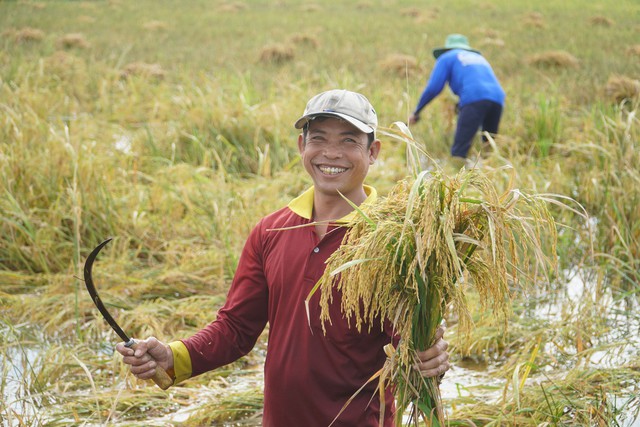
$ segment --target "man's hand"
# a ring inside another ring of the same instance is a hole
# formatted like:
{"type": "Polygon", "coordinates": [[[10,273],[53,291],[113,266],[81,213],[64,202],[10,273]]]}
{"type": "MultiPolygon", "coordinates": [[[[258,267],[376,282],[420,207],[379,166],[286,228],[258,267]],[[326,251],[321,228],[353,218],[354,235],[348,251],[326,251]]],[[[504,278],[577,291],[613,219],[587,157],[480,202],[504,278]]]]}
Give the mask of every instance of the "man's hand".
{"type": "Polygon", "coordinates": [[[174,364],[173,358],[173,354],[169,346],[159,341],[155,337],[151,337],[144,340],[136,341],[135,351],[131,348],[126,347],[123,342],[117,343],[116,349],[123,357],[123,363],[130,365],[130,372],[139,379],[150,379],[155,375],[157,365],[161,367],[166,371],[172,369],[174,364]]]}
{"type": "Polygon", "coordinates": [[[435,339],[435,343],[428,350],[416,352],[420,361],[416,366],[416,367],[424,377],[435,377],[444,375],[445,372],[450,369],[449,359],[449,355],[447,351],[448,346],[448,342],[443,339],[445,329],[444,326],[440,326],[436,332],[435,339]]]}
{"type": "Polygon", "coordinates": [[[416,123],[420,120],[420,116],[414,113],[408,119],[408,124],[411,125],[415,124],[416,123]]]}

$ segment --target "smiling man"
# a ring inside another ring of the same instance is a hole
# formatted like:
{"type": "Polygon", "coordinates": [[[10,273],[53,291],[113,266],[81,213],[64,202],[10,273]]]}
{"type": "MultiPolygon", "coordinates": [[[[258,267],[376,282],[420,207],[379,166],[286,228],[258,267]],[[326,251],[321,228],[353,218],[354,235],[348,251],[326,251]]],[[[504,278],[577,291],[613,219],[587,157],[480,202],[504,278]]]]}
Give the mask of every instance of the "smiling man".
{"type": "Polygon", "coordinates": [[[316,229],[321,237],[328,226],[329,221],[341,218],[349,213],[354,209],[344,200],[344,196],[358,206],[367,199],[368,194],[376,195],[371,189],[363,185],[370,166],[375,162],[380,151],[380,141],[375,138],[375,130],[377,126],[377,116],[374,109],[363,95],[343,90],[334,90],[319,94],[310,100],[301,118],[295,123],[295,127],[304,131],[298,138],[298,146],[304,166],[314,183],[313,191],[314,195],[312,218],[317,222],[316,229]]]}
{"type": "MultiPolygon", "coordinates": [[[[383,365],[386,358],[383,347],[396,340],[387,321],[358,332],[341,313],[338,293],[330,309],[331,321],[324,334],[319,314],[318,295],[314,295],[309,305],[309,320],[306,313],[305,299],[324,271],[327,258],[340,246],[353,210],[346,198],[356,205],[373,202],[376,197],[375,189],[364,184],[368,171],[380,152],[380,142],[375,136],[377,118],[375,110],[363,95],[345,90],[331,90],[312,97],[295,127],[303,131],[298,138],[298,145],[305,169],[313,179],[313,186],[281,209],[263,218],[251,232],[243,250],[227,299],[214,321],[189,338],[165,344],[152,337],[140,342],[135,351],[119,343],[116,347],[134,375],[145,380],[151,378],[157,366],[161,366],[175,378],[175,383],[233,362],[250,351],[268,322],[269,332],[265,369],[263,425],[279,427],[326,427],[334,421],[333,426],[352,427],[378,426],[380,411],[376,383],[366,383],[383,365]],[[341,414],[343,405],[364,386],[341,414]]],[[[419,354],[421,362],[415,367],[428,377],[442,375],[449,367],[447,345],[440,329],[434,346],[419,354]]],[[[384,426],[393,426],[393,395],[387,389],[384,426]]]]}

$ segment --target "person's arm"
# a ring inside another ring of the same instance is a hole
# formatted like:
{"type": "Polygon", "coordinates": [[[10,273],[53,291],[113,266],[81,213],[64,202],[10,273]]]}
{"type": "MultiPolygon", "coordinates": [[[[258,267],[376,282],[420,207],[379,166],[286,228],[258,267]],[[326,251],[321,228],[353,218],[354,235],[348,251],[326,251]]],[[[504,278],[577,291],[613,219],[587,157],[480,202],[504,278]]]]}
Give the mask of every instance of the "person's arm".
{"type": "Polygon", "coordinates": [[[263,274],[260,249],[261,233],[258,225],[252,232],[244,248],[231,286],[225,304],[218,312],[216,320],[209,324],[189,338],[173,342],[168,345],[159,341],[154,337],[139,341],[135,351],[120,343],[116,345],[116,350],[123,355],[123,362],[130,366],[130,372],[140,379],[151,379],[155,373],[156,366],[162,366],[173,379],[175,383],[232,362],[243,356],[251,350],[267,323],[268,289],[263,274]]]}
{"type": "MultiPolygon", "coordinates": [[[[260,335],[264,329],[268,319],[269,292],[263,266],[263,244],[264,230],[261,222],[252,231],[244,247],[224,305],[218,312],[215,320],[189,338],[181,340],[188,351],[191,376],[195,376],[233,362],[251,351],[260,335]]],[[[176,373],[179,378],[184,378],[184,374],[176,369],[176,373]]]]}
{"type": "Polygon", "coordinates": [[[428,81],[414,111],[409,119],[409,124],[415,124],[419,119],[421,110],[439,94],[441,93],[449,77],[449,61],[447,61],[443,58],[439,58],[436,62],[428,81]]]}

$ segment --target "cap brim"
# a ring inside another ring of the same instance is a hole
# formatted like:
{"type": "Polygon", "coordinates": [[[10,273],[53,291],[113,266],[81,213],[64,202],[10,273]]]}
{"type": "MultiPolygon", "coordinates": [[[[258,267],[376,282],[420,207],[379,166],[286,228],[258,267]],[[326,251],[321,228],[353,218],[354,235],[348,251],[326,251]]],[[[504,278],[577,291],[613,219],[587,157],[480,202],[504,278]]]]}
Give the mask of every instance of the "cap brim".
{"type": "Polygon", "coordinates": [[[313,114],[302,117],[296,121],[294,125],[296,129],[301,129],[311,120],[317,117],[324,116],[331,116],[340,118],[348,122],[357,128],[361,131],[368,134],[374,132],[376,129],[364,123],[359,120],[345,114],[340,113],[336,112],[323,112],[321,113],[313,114]]]}

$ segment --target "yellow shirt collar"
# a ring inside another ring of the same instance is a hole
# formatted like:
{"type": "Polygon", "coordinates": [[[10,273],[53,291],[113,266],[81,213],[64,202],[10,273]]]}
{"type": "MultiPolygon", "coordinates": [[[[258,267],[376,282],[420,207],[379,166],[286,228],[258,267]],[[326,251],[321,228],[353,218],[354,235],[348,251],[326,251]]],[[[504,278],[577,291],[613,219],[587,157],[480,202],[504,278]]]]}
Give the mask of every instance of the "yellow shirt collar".
{"type": "MultiPolygon", "coordinates": [[[[288,206],[293,212],[302,217],[311,220],[313,211],[314,187],[312,186],[299,196],[289,202],[288,206]]],[[[377,193],[376,189],[368,185],[363,185],[367,197],[363,203],[364,204],[374,203],[377,198],[377,193]]],[[[350,223],[354,218],[357,213],[355,210],[334,222],[338,223],[350,223]]]]}

